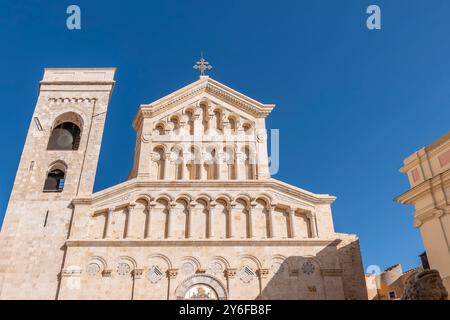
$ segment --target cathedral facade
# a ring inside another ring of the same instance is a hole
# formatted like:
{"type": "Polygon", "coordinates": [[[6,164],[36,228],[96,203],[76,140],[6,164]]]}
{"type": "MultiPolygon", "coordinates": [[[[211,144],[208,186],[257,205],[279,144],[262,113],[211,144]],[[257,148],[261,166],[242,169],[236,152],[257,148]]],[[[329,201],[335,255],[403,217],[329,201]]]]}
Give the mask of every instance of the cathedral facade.
{"type": "Polygon", "coordinates": [[[1,232],[0,275],[0,299],[367,299],[358,238],[354,235],[334,232],[331,205],[335,198],[326,194],[316,194],[273,179],[270,175],[265,120],[275,105],[260,103],[206,76],[150,104],[141,105],[133,123],[136,134],[134,163],[127,181],[95,193],[93,187],[107,110],[114,83],[115,69],[46,69],[39,87],[39,94],[1,232]]]}

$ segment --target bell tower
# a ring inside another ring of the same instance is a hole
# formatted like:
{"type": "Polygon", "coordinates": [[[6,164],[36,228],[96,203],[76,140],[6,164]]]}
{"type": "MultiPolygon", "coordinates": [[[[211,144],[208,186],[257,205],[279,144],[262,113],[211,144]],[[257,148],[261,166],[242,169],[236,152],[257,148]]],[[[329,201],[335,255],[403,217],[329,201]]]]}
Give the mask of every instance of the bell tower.
{"type": "Polygon", "coordinates": [[[89,196],[92,192],[109,100],[114,86],[115,68],[85,68],[81,69],[45,69],[43,80],[39,83],[39,95],[24,147],[4,220],[1,234],[0,277],[0,299],[56,299],[59,277],[65,249],[64,244],[68,236],[72,213],[71,200],[77,196],[89,196]]]}

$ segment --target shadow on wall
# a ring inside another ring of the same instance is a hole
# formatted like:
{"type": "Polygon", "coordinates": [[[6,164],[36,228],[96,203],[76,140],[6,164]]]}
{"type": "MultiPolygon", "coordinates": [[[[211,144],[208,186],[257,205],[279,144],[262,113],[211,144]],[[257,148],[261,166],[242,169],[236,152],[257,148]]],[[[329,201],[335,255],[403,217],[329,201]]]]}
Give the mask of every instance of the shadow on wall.
{"type": "Polygon", "coordinates": [[[260,295],[256,299],[265,300],[290,299],[295,300],[334,300],[332,299],[341,300],[345,299],[350,300],[367,300],[367,293],[363,268],[359,245],[359,241],[356,239],[346,240],[337,240],[320,251],[314,256],[292,256],[285,259],[272,259],[269,274],[274,275],[270,278],[262,279],[262,289],[260,295]]]}

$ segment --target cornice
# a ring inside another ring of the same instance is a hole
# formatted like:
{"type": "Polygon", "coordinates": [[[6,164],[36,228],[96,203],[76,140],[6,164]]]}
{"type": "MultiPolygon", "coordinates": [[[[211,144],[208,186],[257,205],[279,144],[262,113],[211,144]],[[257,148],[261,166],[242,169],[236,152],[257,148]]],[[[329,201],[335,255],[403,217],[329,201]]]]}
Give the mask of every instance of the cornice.
{"type": "Polygon", "coordinates": [[[336,197],[324,194],[315,194],[310,192],[293,186],[275,179],[259,180],[197,180],[165,181],[143,180],[136,178],[98,192],[89,197],[76,198],[71,202],[74,204],[95,204],[121,195],[125,192],[131,193],[140,189],[154,189],[158,190],[167,189],[172,189],[182,190],[186,192],[199,190],[212,189],[217,188],[219,191],[224,189],[245,190],[252,188],[279,191],[294,198],[294,200],[302,200],[308,203],[316,205],[323,204],[330,204],[335,201],[336,197]]]}
{"type": "Polygon", "coordinates": [[[404,164],[400,169],[400,172],[406,173],[413,168],[421,163],[429,161],[429,159],[433,158],[450,147],[450,132],[449,132],[428,146],[424,147],[413,153],[405,159],[404,164]]]}
{"type": "Polygon", "coordinates": [[[142,239],[123,239],[125,240],[116,239],[112,240],[108,239],[87,240],[71,239],[66,240],[66,247],[125,247],[123,246],[131,247],[180,247],[184,246],[189,247],[222,246],[265,246],[336,246],[343,240],[334,238],[335,239],[302,239],[298,240],[288,239],[244,239],[240,240],[230,239],[224,239],[218,240],[214,239],[194,240],[189,239],[183,240],[176,240],[166,239],[162,240],[142,239]]]}
{"type": "Polygon", "coordinates": [[[443,186],[444,188],[450,186],[450,168],[448,170],[422,182],[401,195],[395,198],[394,201],[399,203],[406,204],[414,204],[419,198],[424,196],[431,190],[437,187],[443,186]]]}

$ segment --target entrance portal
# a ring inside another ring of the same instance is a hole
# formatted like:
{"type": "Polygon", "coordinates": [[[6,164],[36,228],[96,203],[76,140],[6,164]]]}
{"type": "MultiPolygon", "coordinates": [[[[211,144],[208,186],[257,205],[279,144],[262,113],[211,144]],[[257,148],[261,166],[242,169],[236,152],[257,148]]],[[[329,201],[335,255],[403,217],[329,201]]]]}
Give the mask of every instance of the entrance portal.
{"type": "Polygon", "coordinates": [[[220,282],[220,281],[213,277],[208,275],[194,275],[185,280],[176,290],[176,295],[178,300],[227,300],[227,295],[226,291],[224,287],[220,282]]]}

